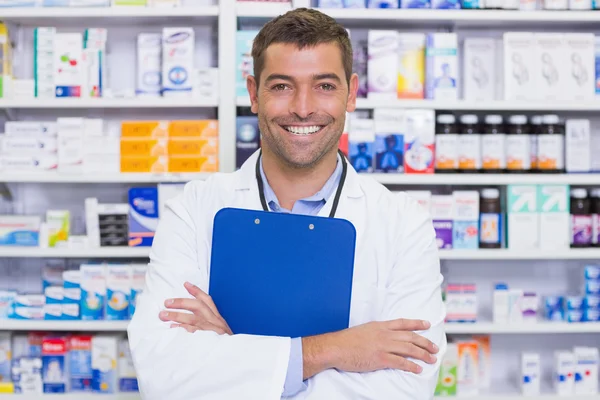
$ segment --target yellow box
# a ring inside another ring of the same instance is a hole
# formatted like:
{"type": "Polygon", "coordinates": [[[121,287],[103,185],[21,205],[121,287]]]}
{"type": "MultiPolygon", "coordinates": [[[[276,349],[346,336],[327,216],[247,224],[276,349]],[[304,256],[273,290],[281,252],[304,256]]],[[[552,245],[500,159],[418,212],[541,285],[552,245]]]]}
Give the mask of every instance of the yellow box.
{"type": "Polygon", "coordinates": [[[123,121],[121,125],[121,137],[126,137],[158,138],[167,138],[169,131],[169,121],[123,121]]]}
{"type": "Polygon", "coordinates": [[[155,138],[151,139],[147,138],[136,138],[127,137],[121,138],[120,145],[120,151],[121,157],[134,156],[167,156],[168,138],[155,138]]]}
{"type": "Polygon", "coordinates": [[[199,173],[203,172],[208,173],[218,172],[218,156],[212,156],[205,157],[197,156],[171,156],[168,161],[168,172],[173,173],[199,173]]]}
{"type": "Polygon", "coordinates": [[[121,173],[166,173],[169,165],[168,157],[164,156],[126,156],[121,158],[121,173]]]}
{"type": "Polygon", "coordinates": [[[175,138],[169,138],[168,143],[168,152],[169,156],[213,156],[218,155],[218,138],[204,138],[190,137],[184,138],[177,137],[175,138]]]}
{"type": "MultiPolygon", "coordinates": [[[[9,382],[0,382],[0,393],[5,394],[13,394],[14,392],[14,384],[9,382]]],[[[8,377],[10,380],[10,375],[8,377]]]]}
{"type": "Polygon", "coordinates": [[[218,138],[218,120],[177,120],[175,121],[171,121],[169,125],[169,137],[187,137],[218,138]]]}

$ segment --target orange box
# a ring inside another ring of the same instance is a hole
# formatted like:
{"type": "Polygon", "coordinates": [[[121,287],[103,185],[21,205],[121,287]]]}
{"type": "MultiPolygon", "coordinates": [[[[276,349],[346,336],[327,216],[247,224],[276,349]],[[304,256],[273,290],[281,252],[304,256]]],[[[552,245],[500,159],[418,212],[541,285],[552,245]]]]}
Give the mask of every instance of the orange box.
{"type": "Polygon", "coordinates": [[[212,156],[205,157],[199,156],[170,156],[168,162],[168,172],[173,173],[202,173],[200,172],[212,173],[218,171],[218,156],[212,156]]]}
{"type": "Polygon", "coordinates": [[[168,132],[170,137],[187,137],[218,138],[218,120],[177,120],[175,121],[170,121],[168,132]]]}
{"type": "Polygon", "coordinates": [[[158,138],[167,138],[169,131],[169,121],[123,121],[121,124],[121,137],[126,137],[158,138]]]}
{"type": "Polygon", "coordinates": [[[171,156],[187,155],[194,156],[211,156],[218,155],[218,138],[205,138],[189,137],[185,138],[184,137],[168,138],[168,154],[171,156]]]}
{"type": "Polygon", "coordinates": [[[120,144],[120,151],[121,157],[132,156],[167,156],[168,138],[136,138],[126,137],[121,139],[120,144]]]}
{"type": "Polygon", "coordinates": [[[121,158],[121,173],[166,173],[169,165],[168,157],[164,156],[126,156],[121,158]]]}

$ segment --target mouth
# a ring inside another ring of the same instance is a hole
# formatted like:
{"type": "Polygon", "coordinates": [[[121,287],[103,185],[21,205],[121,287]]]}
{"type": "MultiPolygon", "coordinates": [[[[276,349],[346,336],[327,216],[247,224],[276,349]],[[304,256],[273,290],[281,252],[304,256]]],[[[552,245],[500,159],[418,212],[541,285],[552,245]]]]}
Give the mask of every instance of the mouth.
{"type": "Polygon", "coordinates": [[[302,126],[298,125],[286,125],[281,127],[289,132],[294,135],[299,136],[308,136],[313,135],[320,132],[325,126],[323,125],[302,126]]]}

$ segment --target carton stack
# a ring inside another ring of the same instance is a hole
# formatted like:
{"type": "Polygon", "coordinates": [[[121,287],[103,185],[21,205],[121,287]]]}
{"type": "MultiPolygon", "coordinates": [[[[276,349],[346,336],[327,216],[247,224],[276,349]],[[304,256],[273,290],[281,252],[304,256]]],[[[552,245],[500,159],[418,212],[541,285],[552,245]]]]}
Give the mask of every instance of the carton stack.
{"type": "Polygon", "coordinates": [[[188,121],[127,121],[122,123],[120,148],[121,156],[121,173],[203,173],[218,172],[218,122],[214,120],[190,120],[188,121]]]}

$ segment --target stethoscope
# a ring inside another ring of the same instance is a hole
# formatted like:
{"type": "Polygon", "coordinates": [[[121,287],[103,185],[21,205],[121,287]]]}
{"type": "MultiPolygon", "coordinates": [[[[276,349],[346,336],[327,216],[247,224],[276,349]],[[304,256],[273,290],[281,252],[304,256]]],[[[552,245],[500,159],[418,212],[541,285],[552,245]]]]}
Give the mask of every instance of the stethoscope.
{"type": "MultiPolygon", "coordinates": [[[[337,210],[343,187],[345,183],[347,172],[347,163],[344,155],[339,149],[338,152],[340,154],[342,162],[342,172],[338,186],[335,195],[331,211],[329,217],[332,218],[335,216],[337,210]]],[[[260,199],[262,206],[263,210],[268,212],[269,210],[264,193],[264,187],[260,171],[260,164],[262,153],[262,149],[259,154],[255,169],[256,173],[256,178],[258,186],[260,199]]]]}

